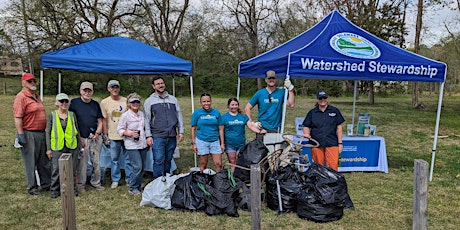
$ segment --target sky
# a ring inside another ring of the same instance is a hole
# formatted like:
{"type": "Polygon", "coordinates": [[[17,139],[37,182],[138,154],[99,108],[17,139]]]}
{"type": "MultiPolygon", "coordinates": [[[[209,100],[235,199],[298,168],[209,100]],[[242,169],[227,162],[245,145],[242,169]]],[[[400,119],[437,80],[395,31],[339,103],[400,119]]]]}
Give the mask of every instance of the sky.
{"type": "MultiPolygon", "coordinates": [[[[424,44],[428,46],[431,46],[437,43],[439,39],[448,35],[448,32],[444,25],[446,24],[452,32],[460,32],[460,13],[457,11],[453,11],[446,8],[440,9],[428,8],[425,13],[423,19],[424,27],[427,30],[422,31],[422,39],[421,44],[424,44]]],[[[405,37],[409,47],[414,43],[415,37],[415,27],[416,11],[415,5],[411,5],[407,17],[407,26],[409,30],[409,34],[405,37]]],[[[10,0],[0,0],[0,9],[4,8],[5,6],[10,0]]]]}

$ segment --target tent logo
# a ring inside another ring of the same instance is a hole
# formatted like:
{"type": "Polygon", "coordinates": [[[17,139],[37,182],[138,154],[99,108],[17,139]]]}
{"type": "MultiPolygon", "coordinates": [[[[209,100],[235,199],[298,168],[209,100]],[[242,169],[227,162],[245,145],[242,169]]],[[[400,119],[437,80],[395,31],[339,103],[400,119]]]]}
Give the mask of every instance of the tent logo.
{"type": "Polygon", "coordinates": [[[342,32],[344,33],[339,33],[330,38],[330,46],[336,51],[344,55],[351,57],[365,59],[376,59],[380,57],[381,53],[379,49],[372,43],[366,39],[356,34],[347,32],[342,32]]]}

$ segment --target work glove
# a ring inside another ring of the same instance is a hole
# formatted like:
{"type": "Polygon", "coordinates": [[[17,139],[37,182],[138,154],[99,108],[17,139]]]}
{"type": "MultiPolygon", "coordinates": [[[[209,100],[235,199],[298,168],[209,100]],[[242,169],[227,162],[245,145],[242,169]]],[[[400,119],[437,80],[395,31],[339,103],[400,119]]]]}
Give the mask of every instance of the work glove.
{"type": "Polygon", "coordinates": [[[22,145],[26,144],[27,142],[25,138],[24,134],[21,134],[17,133],[17,136],[18,142],[21,146],[22,145]]]}
{"type": "Polygon", "coordinates": [[[262,124],[261,123],[257,121],[255,123],[253,120],[252,125],[260,130],[264,129],[263,128],[262,124]]]}
{"type": "Polygon", "coordinates": [[[294,87],[290,80],[289,79],[285,79],[284,83],[284,87],[290,91],[294,89],[294,87]]]}
{"type": "Polygon", "coordinates": [[[109,140],[107,134],[103,134],[102,137],[103,143],[105,146],[109,146],[109,140]]]}

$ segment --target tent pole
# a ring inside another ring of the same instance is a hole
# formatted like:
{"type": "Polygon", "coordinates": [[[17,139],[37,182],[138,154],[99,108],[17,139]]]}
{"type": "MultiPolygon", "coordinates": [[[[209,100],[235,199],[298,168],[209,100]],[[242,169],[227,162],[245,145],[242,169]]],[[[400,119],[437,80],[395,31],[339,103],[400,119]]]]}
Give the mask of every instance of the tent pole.
{"type": "Polygon", "coordinates": [[[190,75],[189,79],[190,85],[191,99],[191,103],[192,115],[194,111],[194,100],[193,85],[193,80],[192,75],[190,75]]]}
{"type": "Polygon", "coordinates": [[[176,96],[175,91],[175,80],[174,76],[172,76],[172,80],[173,92],[173,96],[176,96]]]}
{"type": "Polygon", "coordinates": [[[352,126],[354,127],[355,111],[356,104],[357,90],[357,80],[355,80],[354,83],[354,92],[353,101],[352,116],[352,126]]]}
{"type": "Polygon", "coordinates": [[[43,102],[43,75],[44,77],[43,73],[43,69],[40,69],[40,97],[43,102]]]}
{"type": "Polygon", "coordinates": [[[61,93],[61,89],[62,79],[62,74],[60,70],[58,73],[58,93],[61,93]]]}
{"type": "MultiPolygon", "coordinates": [[[[281,128],[280,133],[284,133],[285,121],[286,112],[287,106],[288,90],[288,89],[285,88],[284,96],[283,111],[282,115],[281,128]]],[[[284,80],[289,80],[290,78],[290,76],[288,75],[286,75],[286,79],[284,80]]]]}
{"type": "Polygon", "coordinates": [[[442,103],[444,86],[444,82],[442,82],[440,86],[439,95],[438,106],[437,110],[436,123],[435,129],[433,146],[432,151],[432,157],[431,161],[430,170],[429,181],[432,181],[434,166],[435,161],[436,149],[438,136],[440,117],[442,107],[442,103]]]}
{"type": "Polygon", "coordinates": [[[240,77],[238,77],[237,84],[237,99],[239,102],[240,92],[240,83],[241,85],[240,77]]]}

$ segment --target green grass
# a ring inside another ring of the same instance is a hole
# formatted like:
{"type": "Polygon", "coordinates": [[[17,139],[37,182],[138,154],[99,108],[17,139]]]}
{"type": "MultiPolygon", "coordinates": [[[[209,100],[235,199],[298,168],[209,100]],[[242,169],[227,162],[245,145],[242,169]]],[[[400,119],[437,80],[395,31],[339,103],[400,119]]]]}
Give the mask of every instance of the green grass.
{"type": "MultiPolygon", "coordinates": [[[[264,206],[261,215],[262,229],[410,229],[412,225],[413,189],[413,175],[414,159],[423,159],[430,164],[438,96],[433,95],[420,98],[427,107],[423,110],[412,108],[410,96],[401,96],[376,98],[374,106],[368,105],[367,99],[363,97],[357,102],[356,113],[371,113],[370,123],[377,125],[377,135],[385,137],[389,168],[389,174],[377,172],[354,172],[345,174],[350,195],[355,205],[355,211],[346,210],[342,219],[331,223],[320,224],[298,218],[295,213],[280,215],[264,206]]],[[[139,207],[140,198],[128,194],[126,186],[122,185],[116,191],[109,188],[105,191],[90,190],[76,198],[77,228],[83,229],[251,229],[251,217],[249,212],[239,210],[240,217],[215,216],[210,217],[201,212],[185,212],[139,207]]],[[[22,160],[19,150],[12,147],[15,132],[12,115],[12,95],[1,95],[0,106],[3,110],[0,116],[0,126],[2,130],[0,134],[0,197],[0,229],[62,229],[61,208],[60,199],[51,199],[48,192],[38,197],[31,197],[25,193],[26,184],[22,160]]],[[[458,229],[460,222],[460,137],[454,135],[460,135],[460,97],[447,95],[444,99],[444,106],[439,131],[440,135],[449,137],[438,139],[433,181],[429,183],[428,229],[458,229]]],[[[184,121],[186,125],[186,140],[180,144],[181,156],[176,162],[181,173],[187,172],[194,164],[193,155],[190,145],[190,132],[189,123],[191,114],[190,97],[179,98],[184,115],[184,121]]],[[[286,121],[286,132],[294,132],[294,117],[304,117],[314,103],[314,98],[297,98],[295,109],[288,109],[286,121]]],[[[345,98],[330,98],[329,101],[341,110],[346,120],[351,123],[352,97],[345,98]]],[[[213,98],[213,106],[222,112],[226,111],[226,98],[213,98]]],[[[54,97],[45,97],[46,110],[51,112],[54,97]]],[[[243,98],[240,103],[242,108],[249,98],[243,98]]],[[[248,140],[254,139],[254,135],[249,133],[248,140]]],[[[195,108],[201,107],[196,98],[195,108]]],[[[147,183],[152,179],[147,177],[144,182],[147,183]]],[[[111,180],[106,173],[106,182],[111,180]]]]}

